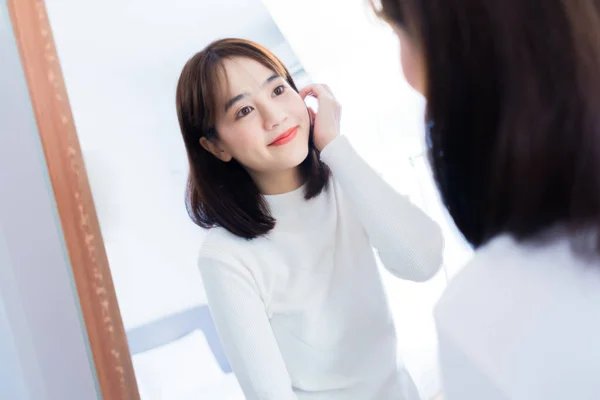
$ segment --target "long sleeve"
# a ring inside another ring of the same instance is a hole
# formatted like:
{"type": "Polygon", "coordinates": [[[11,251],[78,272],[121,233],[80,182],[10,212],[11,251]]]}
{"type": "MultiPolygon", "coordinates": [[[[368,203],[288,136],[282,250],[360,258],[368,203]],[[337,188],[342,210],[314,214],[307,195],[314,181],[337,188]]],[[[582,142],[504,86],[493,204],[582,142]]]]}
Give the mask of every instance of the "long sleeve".
{"type": "Polygon", "coordinates": [[[250,400],[296,400],[285,364],[274,336],[258,288],[249,271],[241,265],[232,265],[206,258],[200,258],[199,265],[212,315],[225,351],[246,398],[250,400]]]}
{"type": "Polygon", "coordinates": [[[398,193],[358,155],[346,137],[339,136],[323,149],[321,157],[333,172],[334,177],[351,203],[354,211],[365,229],[373,247],[377,250],[384,265],[391,273],[400,278],[415,281],[425,281],[433,277],[441,268],[444,242],[440,226],[404,196],[398,193]]]}

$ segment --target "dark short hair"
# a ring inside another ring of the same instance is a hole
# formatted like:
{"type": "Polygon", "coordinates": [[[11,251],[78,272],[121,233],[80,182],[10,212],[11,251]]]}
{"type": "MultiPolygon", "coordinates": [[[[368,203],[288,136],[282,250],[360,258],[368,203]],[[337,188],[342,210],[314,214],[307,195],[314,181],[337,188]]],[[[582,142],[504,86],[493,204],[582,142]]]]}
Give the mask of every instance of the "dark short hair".
{"type": "MultiPolygon", "coordinates": [[[[248,40],[231,38],[215,41],[193,56],[185,65],[180,75],[176,92],[176,105],[179,122],[189,161],[189,173],[186,192],[186,208],[192,220],[202,228],[223,227],[233,234],[242,238],[251,239],[267,234],[275,225],[275,221],[262,194],[250,176],[240,163],[235,160],[224,162],[220,160],[201,146],[200,139],[204,137],[209,140],[217,139],[219,134],[215,128],[215,110],[224,68],[223,60],[238,57],[248,58],[258,62],[283,77],[294,90],[298,90],[288,70],[277,57],[264,47],[248,40]]],[[[301,171],[306,179],[305,198],[309,199],[318,195],[327,185],[330,173],[328,168],[320,159],[320,155],[313,143],[311,130],[308,156],[300,165],[301,171]]]]}
{"type": "Polygon", "coordinates": [[[561,227],[572,233],[598,229],[600,224],[600,3],[596,0],[444,0],[382,0],[373,8],[389,23],[403,29],[422,51],[425,59],[429,157],[435,179],[446,207],[461,232],[475,248],[499,234],[508,233],[520,240],[530,238],[552,227],[561,227]]]}

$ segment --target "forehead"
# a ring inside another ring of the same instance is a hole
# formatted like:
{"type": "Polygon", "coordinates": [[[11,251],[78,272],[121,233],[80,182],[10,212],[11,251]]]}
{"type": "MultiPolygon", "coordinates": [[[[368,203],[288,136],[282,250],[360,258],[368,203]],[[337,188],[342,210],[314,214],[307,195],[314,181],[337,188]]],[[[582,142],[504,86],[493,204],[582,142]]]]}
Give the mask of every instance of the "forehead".
{"type": "Polygon", "coordinates": [[[274,71],[255,60],[243,57],[225,58],[222,63],[223,70],[222,83],[222,93],[226,96],[234,96],[246,92],[252,92],[260,87],[267,79],[273,75],[274,71]]]}

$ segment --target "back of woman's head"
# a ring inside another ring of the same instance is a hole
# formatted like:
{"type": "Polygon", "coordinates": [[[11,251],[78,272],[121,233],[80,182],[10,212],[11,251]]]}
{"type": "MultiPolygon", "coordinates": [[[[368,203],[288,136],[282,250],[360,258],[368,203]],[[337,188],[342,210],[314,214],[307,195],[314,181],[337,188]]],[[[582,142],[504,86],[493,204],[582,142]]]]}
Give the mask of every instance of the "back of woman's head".
{"type": "MultiPolygon", "coordinates": [[[[261,45],[242,39],[223,39],[212,43],[191,58],[183,68],[178,82],[176,94],[176,105],[179,122],[189,160],[189,174],[186,193],[186,206],[191,219],[200,226],[206,228],[221,226],[237,236],[247,239],[252,239],[266,234],[275,226],[275,220],[270,214],[267,204],[258,187],[244,167],[235,159],[225,162],[215,156],[201,145],[201,139],[212,141],[219,140],[219,133],[216,128],[218,100],[222,97],[219,92],[227,85],[224,61],[239,58],[249,59],[259,63],[284,79],[294,91],[298,91],[289,72],[277,57],[261,45]]],[[[318,151],[310,141],[308,155],[298,168],[306,180],[305,189],[305,197],[309,199],[319,194],[328,182],[329,169],[320,161],[318,151]]]]}
{"type": "Polygon", "coordinates": [[[509,233],[520,239],[529,238],[553,226],[561,226],[572,232],[599,228],[600,218],[600,1],[596,0],[381,0],[380,14],[392,25],[404,31],[423,57],[427,111],[429,155],[434,175],[444,201],[455,222],[468,241],[477,247],[498,234],[509,233]]]}

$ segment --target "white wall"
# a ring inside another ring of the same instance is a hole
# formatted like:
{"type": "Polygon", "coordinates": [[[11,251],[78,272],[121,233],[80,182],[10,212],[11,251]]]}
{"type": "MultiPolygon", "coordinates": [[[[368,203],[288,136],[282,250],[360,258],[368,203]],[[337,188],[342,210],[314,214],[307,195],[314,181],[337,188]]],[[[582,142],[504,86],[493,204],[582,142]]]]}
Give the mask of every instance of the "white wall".
{"type": "Polygon", "coordinates": [[[84,330],[59,220],[39,137],[5,2],[0,0],[0,58],[3,62],[0,77],[0,388],[0,398],[14,400],[77,400],[98,398],[95,375],[90,359],[86,334],[84,330]]]}
{"type": "Polygon", "coordinates": [[[188,167],[174,106],[175,89],[178,76],[186,60],[214,39],[233,36],[247,37],[271,47],[290,68],[298,62],[260,0],[180,0],[156,2],[137,0],[86,2],[75,0],[46,0],[48,11],[87,168],[125,327],[129,329],[154,319],[206,301],[196,262],[204,232],[191,223],[185,211],[183,199],[184,186],[188,167]]]}
{"type": "MultiPolygon", "coordinates": [[[[13,329],[6,305],[8,294],[3,292],[0,295],[0,393],[4,395],[9,395],[16,400],[29,399],[30,395],[27,386],[23,367],[16,345],[13,329]]],[[[8,256],[9,252],[2,226],[0,226],[0,265],[5,265],[1,273],[4,282],[8,281],[7,276],[10,273],[6,267],[12,264],[8,256]]],[[[11,282],[11,287],[15,284],[11,282]]]]}

